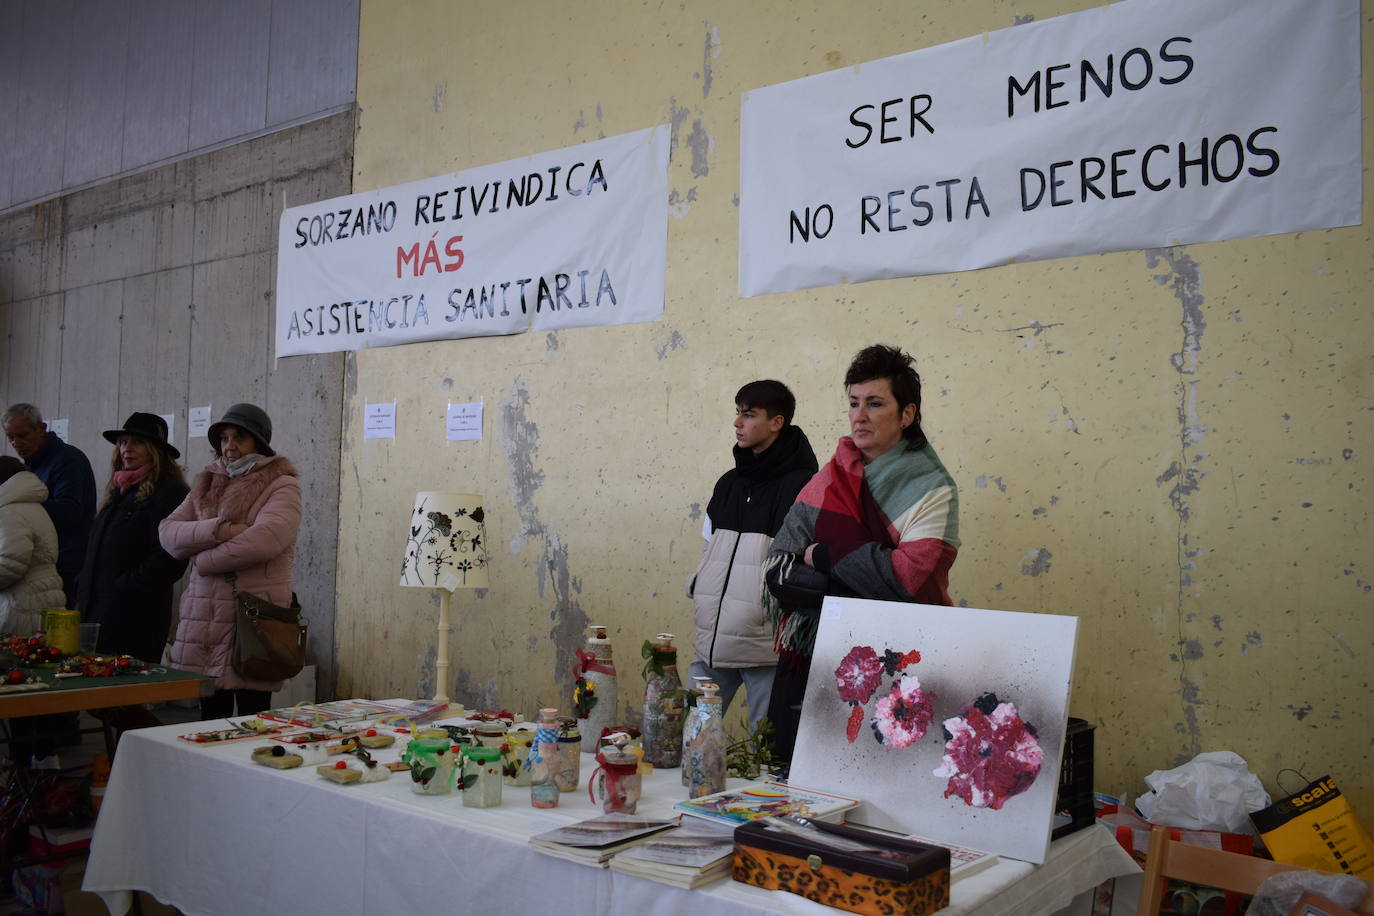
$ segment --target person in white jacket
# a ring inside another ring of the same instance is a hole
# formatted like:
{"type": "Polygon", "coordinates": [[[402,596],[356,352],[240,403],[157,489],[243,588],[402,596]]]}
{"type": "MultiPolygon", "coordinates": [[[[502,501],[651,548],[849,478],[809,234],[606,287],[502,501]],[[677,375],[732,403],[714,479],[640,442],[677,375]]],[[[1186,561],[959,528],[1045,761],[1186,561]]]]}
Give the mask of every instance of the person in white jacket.
{"type": "Polygon", "coordinates": [[[0,456],[0,634],[30,635],[41,628],[43,609],[63,608],[66,602],[62,579],[57,570],[58,537],[53,524],[42,504],[48,498],[48,489],[36,475],[26,469],[21,461],[11,456],[0,456]]]}

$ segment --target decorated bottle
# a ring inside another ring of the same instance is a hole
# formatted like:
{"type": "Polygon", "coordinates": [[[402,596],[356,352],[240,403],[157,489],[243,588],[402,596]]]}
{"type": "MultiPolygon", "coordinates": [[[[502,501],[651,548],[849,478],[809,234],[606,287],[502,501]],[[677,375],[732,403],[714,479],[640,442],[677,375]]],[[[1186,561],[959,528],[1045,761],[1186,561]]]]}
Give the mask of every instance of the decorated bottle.
{"type": "Polygon", "coordinates": [[[606,627],[602,625],[590,625],[585,649],[577,652],[578,660],[573,669],[574,684],[573,700],[581,734],[581,752],[596,754],[602,729],[612,724],[618,707],[617,677],[606,627]]]}
{"type": "Polygon", "coordinates": [[[696,798],[725,790],[727,741],[724,730],[722,704],[716,684],[708,683],[702,686],[704,695],[697,700],[700,725],[690,744],[684,749],[684,768],[687,773],[690,798],[696,798]]]}
{"type": "Polygon", "coordinates": [[[676,666],[676,649],[672,644],[673,634],[661,633],[656,636],[657,644],[645,643],[643,655],[648,659],[645,669],[647,679],[643,711],[642,738],[645,762],[657,767],[675,767],[680,765],[682,753],[682,719],[685,704],[681,695],[682,687],[676,666]]]}
{"type": "Polygon", "coordinates": [[[462,750],[462,773],[461,780],[463,805],[469,807],[492,807],[501,805],[502,793],[502,751],[496,747],[470,746],[462,750]]]}
{"type": "MultiPolygon", "coordinates": [[[[683,745],[685,754],[699,729],[702,719],[703,711],[699,704],[686,709],[683,730],[683,745]]],[[[703,693],[702,685],[710,681],[708,676],[693,676],[692,679],[695,683],[693,689],[699,696],[703,693]]],[[[681,772],[681,779],[684,786],[689,785],[688,769],[684,766],[681,772]]]]}
{"type": "Polygon", "coordinates": [[[559,799],[559,789],[554,777],[559,760],[557,708],[542,708],[536,724],[536,732],[530,755],[526,762],[530,775],[531,805],[536,808],[551,808],[557,806],[559,799]]]}

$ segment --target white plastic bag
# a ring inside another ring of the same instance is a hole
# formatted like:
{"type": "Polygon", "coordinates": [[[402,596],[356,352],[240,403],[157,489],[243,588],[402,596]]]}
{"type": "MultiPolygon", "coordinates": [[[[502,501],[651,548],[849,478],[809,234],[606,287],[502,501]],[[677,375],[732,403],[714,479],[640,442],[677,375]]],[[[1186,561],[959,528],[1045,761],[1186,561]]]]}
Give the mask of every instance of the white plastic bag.
{"type": "Polygon", "coordinates": [[[1234,752],[1219,751],[1200,754],[1176,769],[1153,771],[1145,780],[1152,791],[1137,799],[1137,808],[1151,823],[1183,829],[1220,831],[1232,833],[1255,833],[1248,814],[1270,805],[1271,799],[1258,778],[1249,771],[1246,761],[1234,752]]]}

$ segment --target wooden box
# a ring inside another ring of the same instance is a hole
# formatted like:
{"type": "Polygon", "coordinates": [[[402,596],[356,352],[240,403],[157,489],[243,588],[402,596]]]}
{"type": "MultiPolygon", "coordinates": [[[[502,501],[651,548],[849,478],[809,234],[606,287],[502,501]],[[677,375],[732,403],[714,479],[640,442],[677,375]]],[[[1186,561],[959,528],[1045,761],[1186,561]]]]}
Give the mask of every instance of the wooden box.
{"type": "Polygon", "coordinates": [[[950,858],[948,849],[844,826],[812,821],[816,831],[863,843],[870,851],[841,851],[803,836],[769,830],[764,820],[742,825],[735,830],[733,879],[768,889],[786,891],[828,906],[874,916],[925,916],[949,905],[950,858]]]}

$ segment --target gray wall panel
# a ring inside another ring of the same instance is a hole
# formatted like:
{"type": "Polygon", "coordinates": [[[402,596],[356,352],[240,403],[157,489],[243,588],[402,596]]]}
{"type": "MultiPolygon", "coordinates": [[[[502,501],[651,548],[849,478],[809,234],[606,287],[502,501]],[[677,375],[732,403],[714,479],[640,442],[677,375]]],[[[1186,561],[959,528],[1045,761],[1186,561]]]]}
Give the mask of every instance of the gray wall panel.
{"type": "Polygon", "coordinates": [[[71,41],[71,0],[53,0],[42,4],[24,4],[24,41],[20,50],[19,101],[16,121],[17,135],[14,145],[13,197],[15,201],[33,200],[58,192],[62,186],[61,176],[67,132],[69,71],[68,66],[71,41]]]}
{"type": "Polygon", "coordinates": [[[274,2],[272,6],[270,79],[268,88],[267,119],[269,124],[286,123],[355,98],[359,11],[358,3],[333,0],[293,0],[289,2],[274,2]]]}
{"type": "Polygon", "coordinates": [[[18,133],[19,83],[24,12],[23,7],[15,3],[0,3],[0,211],[14,203],[12,190],[15,161],[14,156],[18,133]]]}
{"type": "Polygon", "coordinates": [[[170,441],[188,457],[181,462],[194,468],[203,463],[204,449],[186,450],[188,359],[184,344],[190,333],[192,272],[190,266],[133,277],[124,281],[121,362],[118,387],[119,403],[116,417],[121,419],[137,409],[161,414],[174,413],[177,419],[170,441]]]}
{"type": "Polygon", "coordinates": [[[68,440],[86,452],[94,468],[105,466],[101,456],[108,456],[109,446],[100,435],[117,415],[119,404],[118,390],[123,282],[119,280],[66,291],[63,311],[61,375],[57,408],[60,413],[54,413],[49,405],[40,405],[46,415],[67,417],[70,422],[68,440]]]}
{"type": "Polygon", "coordinates": [[[127,0],[83,0],[72,19],[72,40],[69,59],[68,141],[65,146],[62,186],[72,188],[121,171],[121,152],[119,144],[110,140],[122,136],[126,92],[125,79],[128,51],[129,10],[127,0]]]}
{"type": "Polygon", "coordinates": [[[192,149],[208,146],[223,139],[258,131],[265,128],[271,15],[271,0],[242,0],[231,4],[205,2],[199,5],[196,22],[196,49],[191,102],[190,145],[192,149]]]}
{"type": "Polygon", "coordinates": [[[122,170],[132,169],[183,154],[189,149],[191,91],[195,42],[196,5],[182,0],[132,0],[128,41],[127,94],[122,137],[114,138],[122,144],[122,170]]]}

